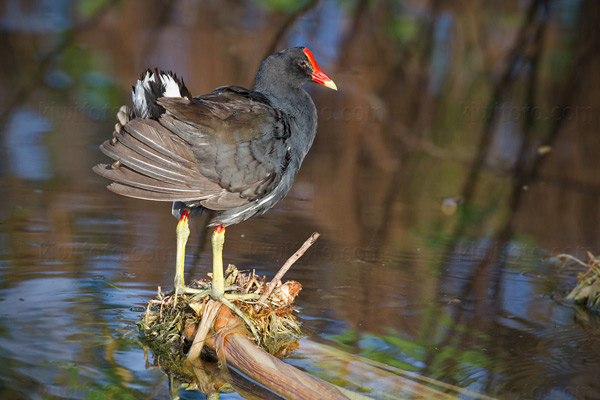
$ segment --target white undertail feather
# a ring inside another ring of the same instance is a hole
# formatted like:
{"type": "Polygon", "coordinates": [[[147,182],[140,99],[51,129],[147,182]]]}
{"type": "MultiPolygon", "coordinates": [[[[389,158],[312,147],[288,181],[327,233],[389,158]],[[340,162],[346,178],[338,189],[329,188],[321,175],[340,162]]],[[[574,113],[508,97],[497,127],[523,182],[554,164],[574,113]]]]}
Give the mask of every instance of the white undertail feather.
{"type": "MultiPolygon", "coordinates": [[[[148,105],[148,97],[152,92],[150,82],[157,82],[155,73],[151,71],[147,71],[144,75],[143,78],[138,80],[132,91],[132,99],[134,108],[137,115],[142,118],[148,118],[150,115],[150,111],[148,105]]],[[[179,85],[175,78],[168,73],[160,72],[158,81],[161,83],[162,93],[161,97],[182,97],[179,85]]]]}
{"type": "Polygon", "coordinates": [[[180,90],[179,85],[171,75],[165,74],[161,74],[161,81],[162,79],[164,89],[163,94],[164,97],[182,97],[180,90]]]}
{"type": "MultiPolygon", "coordinates": [[[[135,86],[132,91],[132,99],[133,105],[136,115],[142,118],[148,118],[149,112],[145,94],[144,83],[140,80],[138,80],[135,86]]],[[[144,81],[147,80],[145,76],[144,81]]]]}

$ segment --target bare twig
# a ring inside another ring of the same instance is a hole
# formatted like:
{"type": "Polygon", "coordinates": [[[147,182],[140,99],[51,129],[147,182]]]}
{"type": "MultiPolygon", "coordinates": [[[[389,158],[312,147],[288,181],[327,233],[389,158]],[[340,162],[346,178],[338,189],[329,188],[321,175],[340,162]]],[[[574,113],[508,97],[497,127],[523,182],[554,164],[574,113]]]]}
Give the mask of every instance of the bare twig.
{"type": "Polygon", "coordinates": [[[317,240],[320,235],[318,232],[314,232],[304,243],[283,265],[278,272],[270,282],[267,287],[258,301],[257,307],[264,303],[275,287],[284,275],[291,267],[308,249],[317,240]]]}
{"type": "Polygon", "coordinates": [[[567,254],[560,254],[556,256],[556,258],[561,259],[570,260],[584,267],[588,267],[590,266],[586,263],[571,255],[567,254]]]}

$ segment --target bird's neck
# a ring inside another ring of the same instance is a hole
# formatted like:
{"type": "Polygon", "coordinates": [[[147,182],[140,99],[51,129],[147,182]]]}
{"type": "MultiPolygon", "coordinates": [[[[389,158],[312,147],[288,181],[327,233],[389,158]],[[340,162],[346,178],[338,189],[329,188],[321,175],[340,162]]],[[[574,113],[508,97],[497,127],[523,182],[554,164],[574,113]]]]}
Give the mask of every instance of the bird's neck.
{"type": "Polygon", "coordinates": [[[299,87],[283,84],[279,81],[260,76],[258,77],[253,89],[265,95],[279,108],[284,109],[290,106],[295,106],[295,103],[299,102],[304,103],[306,97],[309,97],[305,90],[299,87]]]}
{"type": "Polygon", "coordinates": [[[273,106],[283,111],[292,118],[292,124],[297,124],[298,127],[297,132],[302,134],[305,138],[292,138],[292,140],[299,139],[298,148],[302,158],[308,151],[316,133],[317,123],[317,113],[315,105],[310,96],[303,88],[299,87],[284,86],[279,82],[274,82],[270,80],[258,80],[254,86],[254,90],[260,92],[269,98],[273,106]]]}

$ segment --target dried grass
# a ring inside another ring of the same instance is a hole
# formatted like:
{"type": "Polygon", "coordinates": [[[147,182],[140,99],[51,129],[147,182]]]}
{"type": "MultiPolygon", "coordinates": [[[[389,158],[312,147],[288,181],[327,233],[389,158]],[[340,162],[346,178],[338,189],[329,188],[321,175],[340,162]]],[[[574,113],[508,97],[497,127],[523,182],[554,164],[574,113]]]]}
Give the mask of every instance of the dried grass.
{"type": "MultiPolygon", "coordinates": [[[[164,295],[159,288],[157,296],[149,302],[142,320],[138,324],[144,341],[158,357],[171,360],[175,363],[181,363],[186,357],[201,321],[209,309],[210,296],[199,298],[199,295],[187,294],[179,295],[175,302],[173,294],[164,295]]],[[[259,305],[258,300],[237,300],[233,301],[253,322],[258,333],[259,343],[268,353],[275,355],[285,355],[297,347],[297,341],[301,335],[300,323],[294,314],[296,310],[292,302],[301,289],[301,285],[293,280],[277,286],[265,303],[259,305]]],[[[233,293],[243,294],[252,293],[259,297],[267,287],[266,278],[257,276],[254,272],[243,273],[230,264],[226,271],[226,285],[238,287],[233,293]]],[[[191,282],[191,286],[201,289],[210,287],[210,279],[191,282]]],[[[209,328],[209,335],[214,334],[209,328]]]]}
{"type": "Polygon", "coordinates": [[[573,256],[566,254],[561,254],[556,257],[567,263],[574,263],[579,265],[585,270],[578,274],[576,287],[571,290],[565,299],[581,303],[592,309],[600,309],[600,257],[594,255],[588,251],[588,261],[583,261],[573,256]]]}

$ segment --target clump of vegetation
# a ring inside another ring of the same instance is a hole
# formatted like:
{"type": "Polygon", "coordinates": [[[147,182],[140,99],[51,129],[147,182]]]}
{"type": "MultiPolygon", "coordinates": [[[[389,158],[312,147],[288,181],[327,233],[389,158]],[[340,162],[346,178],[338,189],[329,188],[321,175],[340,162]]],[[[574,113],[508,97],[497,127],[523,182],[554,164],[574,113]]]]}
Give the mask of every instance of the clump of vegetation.
{"type": "MultiPolygon", "coordinates": [[[[349,399],[345,390],[301,371],[273,356],[284,356],[298,347],[297,341],[301,335],[300,325],[294,314],[296,310],[292,303],[302,288],[298,282],[290,281],[282,284],[281,279],[289,269],[315,241],[319,235],[315,232],[284,264],[270,282],[254,273],[243,273],[231,264],[226,270],[226,287],[234,290],[227,293],[239,295],[216,301],[207,295],[211,283],[208,279],[192,282],[191,286],[198,289],[198,293],[178,295],[162,293],[159,288],[157,296],[149,302],[139,326],[143,342],[155,353],[155,363],[178,383],[174,388],[198,389],[210,399],[218,399],[218,393],[234,390],[244,392],[245,383],[240,384],[226,365],[230,365],[244,376],[263,385],[262,389],[280,395],[285,398],[328,399],[349,399]]],[[[257,388],[253,386],[249,393],[253,394],[257,388]]]]}
{"type": "MultiPolygon", "coordinates": [[[[302,288],[297,281],[289,281],[276,287],[263,304],[259,304],[259,298],[268,287],[265,277],[259,277],[253,272],[244,274],[230,264],[226,271],[226,285],[237,287],[236,292],[240,294],[255,294],[256,299],[234,301],[237,307],[243,311],[253,323],[258,334],[259,344],[272,355],[284,355],[296,348],[298,339],[301,335],[300,325],[294,313],[296,309],[292,302],[302,288]]],[[[210,312],[211,296],[202,297],[194,294],[181,294],[175,298],[174,294],[163,294],[159,288],[157,296],[150,300],[142,320],[138,324],[144,341],[160,358],[172,360],[174,365],[181,365],[185,359],[203,319],[210,312]]],[[[210,280],[204,279],[192,282],[192,286],[201,289],[209,289],[210,280]]]]}
{"type": "Polygon", "coordinates": [[[583,303],[588,307],[594,309],[600,309],[600,258],[588,252],[588,261],[583,261],[573,256],[566,254],[562,254],[556,257],[566,262],[579,264],[585,269],[577,275],[577,286],[571,290],[565,299],[574,301],[578,303],[583,303]]]}

